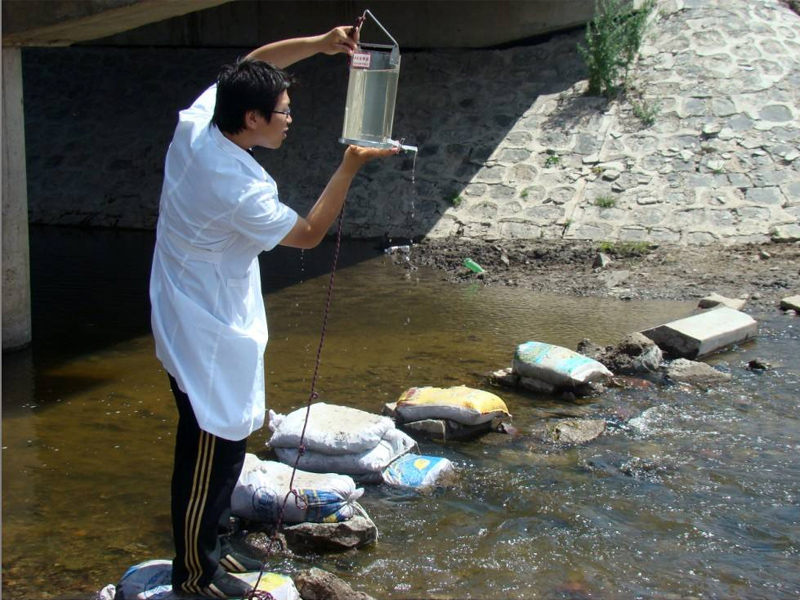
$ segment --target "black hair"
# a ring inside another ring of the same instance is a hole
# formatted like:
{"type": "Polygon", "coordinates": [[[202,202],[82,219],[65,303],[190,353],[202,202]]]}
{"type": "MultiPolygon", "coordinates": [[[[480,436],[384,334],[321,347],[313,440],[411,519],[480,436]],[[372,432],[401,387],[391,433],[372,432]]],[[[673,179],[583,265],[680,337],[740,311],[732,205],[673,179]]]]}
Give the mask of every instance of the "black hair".
{"type": "Polygon", "coordinates": [[[295,81],[287,72],[267,62],[245,58],[222,68],[217,79],[216,103],[211,123],[217,126],[223,133],[236,134],[245,128],[245,113],[251,110],[256,110],[262,113],[269,123],[278,100],[282,93],[290,88],[295,81]]]}

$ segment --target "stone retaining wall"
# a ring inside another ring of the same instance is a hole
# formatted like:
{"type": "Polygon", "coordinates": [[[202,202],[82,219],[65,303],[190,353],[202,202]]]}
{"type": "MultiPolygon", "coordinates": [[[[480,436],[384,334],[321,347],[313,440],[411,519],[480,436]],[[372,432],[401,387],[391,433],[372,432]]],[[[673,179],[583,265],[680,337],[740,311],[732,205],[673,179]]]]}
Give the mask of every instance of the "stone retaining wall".
{"type": "MultiPolygon", "coordinates": [[[[800,239],[800,124],[800,19],[777,0],[662,0],[634,76],[644,105],[659,106],[653,126],[642,125],[629,102],[610,103],[584,95],[586,72],[575,48],[584,33],[562,34],[541,45],[504,50],[417,52],[403,55],[394,134],[420,149],[419,156],[405,155],[368,165],[356,181],[347,204],[346,234],[358,237],[463,236],[473,238],[552,238],[671,242],[697,244],[800,239]]],[[[163,161],[179,109],[186,106],[212,81],[219,65],[248,50],[75,48],[23,51],[30,213],[31,223],[152,228],[156,222],[163,161]]],[[[291,69],[302,81],[292,94],[294,122],[284,147],[277,152],[259,151],[257,156],[276,179],[283,199],[302,213],[312,204],[338,163],[347,69],[343,57],[316,57],[291,69]]]]}

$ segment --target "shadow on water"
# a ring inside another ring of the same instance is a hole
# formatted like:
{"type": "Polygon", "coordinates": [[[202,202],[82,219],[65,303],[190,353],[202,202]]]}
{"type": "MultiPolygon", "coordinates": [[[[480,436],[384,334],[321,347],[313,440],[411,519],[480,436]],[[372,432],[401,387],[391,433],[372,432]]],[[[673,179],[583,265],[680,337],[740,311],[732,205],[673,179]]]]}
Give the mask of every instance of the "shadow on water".
{"type": "MultiPolygon", "coordinates": [[[[32,226],[30,234],[33,341],[30,348],[21,352],[4,355],[4,361],[26,360],[19,357],[32,352],[37,363],[49,367],[80,357],[92,357],[118,344],[150,334],[149,276],[155,237],[154,232],[140,231],[32,226]]],[[[328,239],[315,249],[307,251],[278,247],[259,256],[264,294],[275,293],[286,287],[330,273],[333,263],[335,240],[328,239]]],[[[355,244],[344,242],[337,267],[343,270],[382,253],[378,243],[369,241],[355,244]]],[[[57,396],[61,387],[74,388],[82,379],[76,377],[65,378],[62,386],[57,376],[51,380],[46,396],[57,396]]],[[[87,388],[104,380],[93,376],[82,378],[87,388]]]]}

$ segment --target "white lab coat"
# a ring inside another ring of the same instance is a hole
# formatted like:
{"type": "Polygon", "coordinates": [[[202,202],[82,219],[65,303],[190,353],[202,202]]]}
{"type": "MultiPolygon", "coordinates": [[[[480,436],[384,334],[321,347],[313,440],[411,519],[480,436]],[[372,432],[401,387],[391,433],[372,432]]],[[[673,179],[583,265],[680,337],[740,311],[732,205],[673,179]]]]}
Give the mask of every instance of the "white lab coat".
{"type": "Polygon", "coordinates": [[[257,254],[276,246],[296,223],[297,213],[279,201],[275,182],[250,154],[233,143],[209,122],[215,106],[216,86],[212,86],[182,113],[167,155],[150,286],[151,320],[158,358],[190,399],[200,428],[227,440],[241,440],[263,425],[265,415],[264,356],[268,333],[257,254]]]}

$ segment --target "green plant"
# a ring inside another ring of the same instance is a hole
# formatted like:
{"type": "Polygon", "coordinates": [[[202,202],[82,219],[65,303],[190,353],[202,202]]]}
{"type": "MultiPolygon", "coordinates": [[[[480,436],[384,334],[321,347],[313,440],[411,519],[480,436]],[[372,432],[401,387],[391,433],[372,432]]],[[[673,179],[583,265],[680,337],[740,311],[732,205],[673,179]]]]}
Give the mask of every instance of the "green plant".
{"type": "Polygon", "coordinates": [[[599,207],[604,208],[611,208],[615,207],[617,202],[615,198],[611,196],[600,196],[595,199],[594,204],[599,207]]]}
{"type": "Polygon", "coordinates": [[[656,103],[651,103],[646,100],[639,102],[632,100],[631,102],[633,113],[645,126],[649,127],[655,124],[657,116],[661,108],[660,104],[656,103]]]}
{"type": "Polygon", "coordinates": [[[654,7],[654,0],[646,0],[639,11],[628,14],[627,9],[629,3],[624,0],[595,0],[595,18],[587,25],[585,38],[586,46],[579,44],[578,49],[589,71],[589,83],[588,94],[593,95],[602,95],[608,98],[615,96],[620,90],[624,91],[627,85],[628,73],[643,40],[647,20],[654,7]]]}
{"type": "Polygon", "coordinates": [[[602,242],[600,245],[600,251],[604,253],[612,255],[619,258],[628,258],[632,257],[643,256],[649,253],[651,249],[647,242],[602,242]]]}
{"type": "Polygon", "coordinates": [[[544,163],[545,167],[554,167],[559,165],[561,160],[560,156],[554,152],[548,151],[549,153],[548,157],[546,158],[544,163]]]}
{"type": "Polygon", "coordinates": [[[528,197],[529,193],[528,188],[526,188],[522,190],[520,194],[520,198],[525,199],[528,197]]]}
{"type": "Polygon", "coordinates": [[[454,207],[458,208],[463,202],[463,198],[459,195],[456,195],[451,198],[451,203],[454,207]]]}

